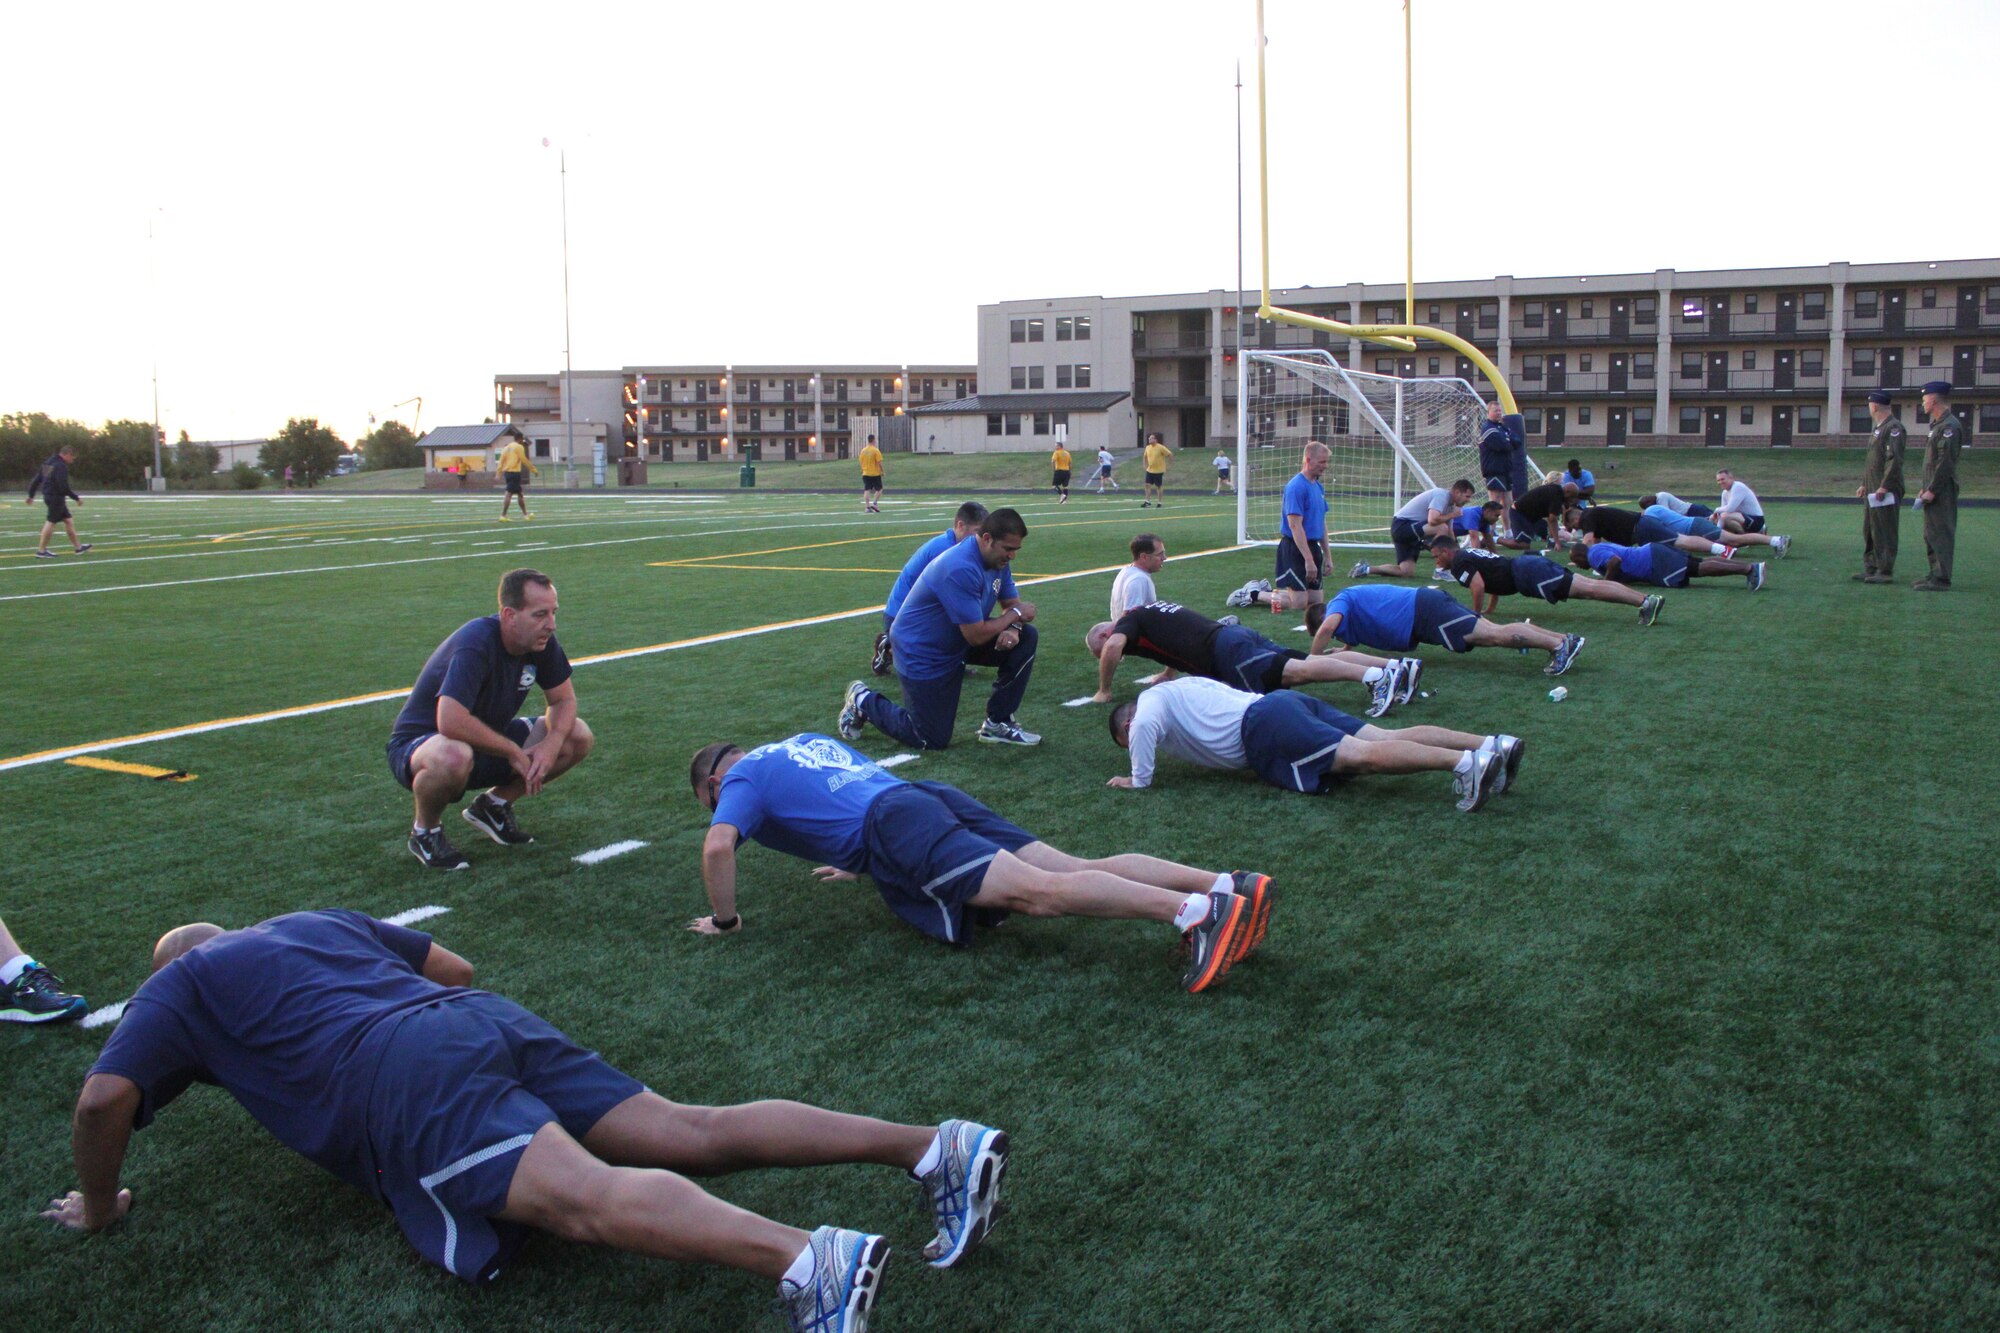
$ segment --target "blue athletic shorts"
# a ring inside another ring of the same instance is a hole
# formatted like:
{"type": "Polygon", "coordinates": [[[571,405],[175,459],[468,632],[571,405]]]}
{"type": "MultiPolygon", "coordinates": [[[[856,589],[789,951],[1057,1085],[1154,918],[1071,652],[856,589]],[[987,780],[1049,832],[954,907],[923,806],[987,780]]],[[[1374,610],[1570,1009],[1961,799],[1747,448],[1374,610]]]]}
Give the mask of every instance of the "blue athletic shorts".
{"type": "Polygon", "coordinates": [[[1661,542],[1672,543],[1681,534],[1660,521],[1649,516],[1641,515],[1636,522],[1631,544],[1642,545],[1661,542]]]}
{"type": "Polygon", "coordinates": [[[1331,771],[1340,741],[1357,733],[1368,723],[1344,713],[1314,696],[1281,689],[1253,703],[1245,713],[1242,725],[1242,740],[1250,768],[1268,783],[1283,789],[1317,794],[1329,791],[1336,782],[1331,771]]]}
{"type": "Polygon", "coordinates": [[[1480,617],[1440,589],[1434,587],[1418,588],[1412,641],[1439,645],[1454,653],[1468,652],[1472,647],[1467,640],[1480,621],[1480,617]]]}
{"type": "Polygon", "coordinates": [[[425,1258],[470,1283],[490,1282],[519,1248],[527,1228],[495,1218],[503,1210],[521,1152],[540,1128],[554,1122],[580,1141],[607,1112],[645,1088],[516,1003],[484,992],[466,992],[405,1015],[385,1046],[369,1100],[369,1137],[383,1195],[407,1239],[425,1258]]]}
{"type": "Polygon", "coordinates": [[[1669,588],[1685,587],[1688,581],[1690,558],[1688,554],[1668,544],[1655,542],[1652,547],[1652,582],[1658,586],[1669,588]]]}
{"type": "MultiPolygon", "coordinates": [[[[959,945],[967,940],[967,902],[978,893],[991,860],[1001,851],[1015,852],[1038,839],[956,788],[933,782],[912,782],[892,789],[876,799],[867,812],[863,824],[864,872],[874,879],[883,901],[904,921],[926,935],[959,945]]],[[[981,914],[979,924],[992,924],[1005,917],[1003,913],[981,914]]]]}
{"type": "Polygon", "coordinates": [[[1398,562],[1414,561],[1421,555],[1426,541],[1422,521],[1406,518],[1393,518],[1390,527],[1390,534],[1398,562]]]}
{"type": "MultiPolygon", "coordinates": [[[[515,772],[504,758],[475,751],[474,760],[466,790],[484,789],[502,785],[513,778],[515,772]]],[[[412,785],[410,760],[416,749],[437,733],[429,732],[405,741],[391,740],[387,748],[387,758],[392,772],[399,784],[408,790],[412,785]]],[[[525,745],[533,727],[533,721],[514,717],[500,730],[518,745],[525,745]]]]}
{"type": "Polygon", "coordinates": [[[1720,527],[1707,519],[1690,514],[1689,516],[1691,534],[1706,540],[1718,542],[1726,540],[1725,534],[1720,527]]]}
{"type": "Polygon", "coordinates": [[[1282,687],[1284,665],[1291,660],[1303,660],[1308,654],[1297,650],[1286,648],[1247,628],[1237,625],[1219,627],[1212,642],[1212,654],[1216,679],[1232,687],[1253,693],[1267,694],[1282,687]]]}
{"type": "Polygon", "coordinates": [[[1573,576],[1572,572],[1544,557],[1530,554],[1515,557],[1513,570],[1517,587],[1522,594],[1539,597],[1552,604],[1567,600],[1571,594],[1573,576]]]}
{"type": "Polygon", "coordinates": [[[1510,458],[1504,455],[1492,455],[1482,454],[1480,458],[1480,470],[1485,488],[1490,491],[1496,490],[1507,491],[1511,489],[1512,462],[1510,458]]]}
{"type": "Polygon", "coordinates": [[[1296,591],[1320,590],[1326,570],[1324,538],[1308,538],[1318,572],[1316,576],[1308,578],[1303,559],[1295,541],[1287,534],[1280,538],[1276,549],[1274,587],[1296,591]]]}

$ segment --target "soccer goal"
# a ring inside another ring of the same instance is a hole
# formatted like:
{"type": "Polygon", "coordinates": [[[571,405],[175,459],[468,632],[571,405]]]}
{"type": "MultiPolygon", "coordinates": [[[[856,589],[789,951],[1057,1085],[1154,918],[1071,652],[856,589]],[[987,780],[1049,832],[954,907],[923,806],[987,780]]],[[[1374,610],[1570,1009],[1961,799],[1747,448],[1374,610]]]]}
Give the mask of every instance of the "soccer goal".
{"type": "Polygon", "coordinates": [[[1282,493],[1289,479],[1299,471],[1305,445],[1314,439],[1328,445],[1332,459],[1321,481],[1327,496],[1327,546],[1385,546],[1392,514],[1407,500],[1431,487],[1467,478],[1481,491],[1477,443],[1486,405],[1468,382],[1458,378],[1399,378],[1349,370],[1320,348],[1282,352],[1246,351],[1239,360],[1238,467],[1238,541],[1275,544],[1282,528],[1282,493]]]}

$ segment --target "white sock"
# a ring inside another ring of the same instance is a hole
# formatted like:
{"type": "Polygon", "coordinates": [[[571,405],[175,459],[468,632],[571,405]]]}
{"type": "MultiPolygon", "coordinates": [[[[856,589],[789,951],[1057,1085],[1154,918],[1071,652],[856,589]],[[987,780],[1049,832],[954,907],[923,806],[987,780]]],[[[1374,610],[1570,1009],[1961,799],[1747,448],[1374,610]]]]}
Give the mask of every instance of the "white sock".
{"type": "Polygon", "coordinates": [[[423,826],[420,822],[413,824],[413,833],[417,834],[436,833],[441,832],[442,825],[430,827],[423,826]]]}
{"type": "Polygon", "coordinates": [[[812,1284],[816,1268],[816,1263],[812,1244],[809,1240],[782,1277],[781,1282],[797,1289],[803,1290],[812,1284]]]}
{"type": "Polygon", "coordinates": [[[1227,872],[1218,874],[1215,884],[1212,887],[1211,892],[1233,893],[1235,890],[1233,877],[1227,872]]]}
{"type": "Polygon", "coordinates": [[[1205,921],[1210,909],[1210,902],[1206,893],[1189,894],[1173,918],[1176,929],[1184,932],[1191,929],[1205,921]]]}
{"type": "Polygon", "coordinates": [[[510,804],[510,802],[497,796],[493,791],[490,790],[483,794],[483,799],[491,805],[504,809],[510,804]]]}
{"type": "Polygon", "coordinates": [[[1465,774],[1474,768],[1476,751],[1465,751],[1460,753],[1458,761],[1453,770],[1455,774],[1465,774]]]}
{"type": "Polygon", "coordinates": [[[1365,669],[1364,678],[1364,683],[1372,685],[1381,680],[1386,673],[1383,668],[1375,667],[1365,669]]]}
{"type": "Polygon", "coordinates": [[[921,1177],[935,1170],[943,1160],[943,1145],[941,1135],[935,1135],[924,1155],[911,1171],[914,1176],[921,1177]]]}
{"type": "Polygon", "coordinates": [[[1727,548],[1722,545],[1711,543],[1711,555],[1718,557],[1724,556],[1727,548]]]}
{"type": "Polygon", "coordinates": [[[0,986],[11,986],[25,970],[36,965],[32,957],[25,954],[18,954],[0,965],[0,986]]]}

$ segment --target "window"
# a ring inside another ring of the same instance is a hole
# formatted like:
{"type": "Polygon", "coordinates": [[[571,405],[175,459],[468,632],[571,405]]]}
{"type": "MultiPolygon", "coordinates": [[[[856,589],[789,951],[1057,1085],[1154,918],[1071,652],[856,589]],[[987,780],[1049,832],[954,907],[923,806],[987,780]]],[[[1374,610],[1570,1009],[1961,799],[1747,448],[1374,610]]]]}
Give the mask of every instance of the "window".
{"type": "Polygon", "coordinates": [[[1819,378],[1825,375],[1824,350],[1807,350],[1801,353],[1801,375],[1810,378],[1819,378]]]}
{"type": "Polygon", "coordinates": [[[1543,431],[1542,411],[1536,407],[1524,411],[1524,429],[1527,434],[1540,435],[1543,431]]]}
{"type": "Polygon", "coordinates": [[[1292,407],[1287,409],[1285,413],[1285,426],[1289,429],[1295,429],[1298,425],[1299,415],[1296,407],[1292,407]]]}
{"type": "Polygon", "coordinates": [[[1928,309],[1936,308],[1937,288],[1923,288],[1920,295],[1921,308],[1928,309]]]}
{"type": "Polygon", "coordinates": [[[1043,342],[1045,321],[1040,317],[1026,319],[1027,333],[1026,341],[1033,343],[1043,342]]]}
{"type": "Polygon", "coordinates": [[[1634,299],[1634,322],[1641,324],[1652,324],[1657,322],[1657,299],[1651,296],[1634,299]]]}
{"type": "Polygon", "coordinates": [[[2000,314],[2000,285],[1986,287],[1985,314],[2000,314]]]}
{"type": "Polygon", "coordinates": [[[1875,354],[1873,349],[1857,348],[1853,350],[1852,363],[1852,372],[1857,376],[1873,376],[1875,372],[1875,354]]]}
{"type": "MultiPolygon", "coordinates": [[[[1988,346],[1983,351],[1981,369],[1982,373],[1990,374],[2000,372],[2000,346],[1988,346]]],[[[1929,365],[1928,360],[1924,364],[1929,365]]]]}
{"type": "Polygon", "coordinates": [[[1045,411],[1033,413],[1032,433],[1037,436],[1047,436],[1050,432],[1050,414],[1045,411]]]}
{"type": "Polygon", "coordinates": [[[551,455],[550,441],[546,439],[537,438],[533,441],[534,445],[535,457],[542,459],[549,459],[551,455]]]}
{"type": "Polygon", "coordinates": [[[1441,358],[1437,357],[1430,357],[1428,360],[1428,369],[1427,373],[1432,376],[1437,376],[1441,374],[1441,358]]]}
{"type": "Polygon", "coordinates": [[[1378,306],[1376,313],[1376,322],[1383,324],[1393,324],[1401,322],[1399,308],[1392,306],[1378,306]]]}
{"type": "Polygon", "coordinates": [[[1591,406],[1585,405],[1577,408],[1577,417],[1579,425],[1590,425],[1592,422],[1593,410],[1591,406]]]}
{"type": "Polygon", "coordinates": [[[1923,367],[1933,366],[1934,348],[1926,346],[1918,349],[1918,366],[1923,367]]]}
{"type": "Polygon", "coordinates": [[[1523,328],[1538,329],[1544,327],[1544,306],[1542,302],[1525,302],[1523,308],[1523,328]]]}
{"type": "Polygon", "coordinates": [[[1826,319],[1826,295],[1822,293],[1806,293],[1802,299],[1801,318],[1808,320],[1822,321],[1826,319]]]}
{"type": "Polygon", "coordinates": [[[1703,359],[1701,353],[1683,353],[1680,369],[1679,377],[1684,380],[1699,380],[1702,376],[1702,365],[1703,359]]]}
{"type": "Polygon", "coordinates": [[[1705,307],[1703,298],[1697,297],[1683,299],[1681,306],[1680,319],[1686,323],[1699,323],[1705,318],[1705,307]]]}
{"type": "Polygon", "coordinates": [[[1583,353],[1579,359],[1579,367],[1580,371],[1587,373],[1591,371],[1593,366],[1593,358],[1591,353],[1583,353]]]}
{"type": "Polygon", "coordinates": [[[1750,406],[1745,406],[1740,409],[1739,416],[1739,423],[1743,426],[1750,426],[1754,424],[1754,408],[1750,406]]]}
{"type": "Polygon", "coordinates": [[[1877,317],[1879,313],[1879,293],[1872,291],[1856,291],[1854,298],[1854,313],[1857,318],[1868,319],[1877,317]]]}
{"type": "Polygon", "coordinates": [[[1679,409],[1678,432],[1682,434],[1697,434],[1701,432],[1702,424],[1700,407],[1684,406],[1679,409]]]}
{"type": "Polygon", "coordinates": [[[1025,342],[1025,331],[1026,321],[1022,319],[1012,319],[1010,323],[1010,342],[1017,344],[1025,342]]]}
{"type": "Polygon", "coordinates": [[[1633,378],[1648,380],[1655,378],[1655,367],[1654,354],[1649,352],[1633,353],[1632,362],[1633,378]]]}
{"type": "Polygon", "coordinates": [[[1531,355],[1522,357],[1522,380],[1530,382],[1540,382],[1543,378],[1543,358],[1538,355],[1531,355]]]}
{"type": "Polygon", "coordinates": [[[1992,404],[1984,404],[1980,406],[1978,418],[1978,432],[1984,434],[2000,433],[2000,405],[1992,404]]]}
{"type": "Polygon", "coordinates": [[[1056,429],[1067,432],[1069,425],[1069,413],[1065,411],[1051,413],[1051,425],[1056,429]]]}
{"type": "Polygon", "coordinates": [[[1015,391],[1025,390],[1027,369],[1021,366],[1015,366],[1010,369],[1010,388],[1015,391]]]}
{"type": "Polygon", "coordinates": [[[1652,407],[1633,407],[1631,431],[1638,434],[1649,434],[1654,432],[1654,413],[1652,407]]]}
{"type": "Polygon", "coordinates": [[[1753,314],[1758,312],[1759,304],[1759,296],[1753,293],[1744,295],[1744,313],[1753,314]]]}
{"type": "Polygon", "coordinates": [[[1073,366],[1066,364],[1058,364],[1056,368],[1055,388],[1060,389],[1068,389],[1073,387],[1073,366]]]}
{"type": "Polygon", "coordinates": [[[1428,306],[1427,318],[1429,323],[1434,326],[1440,323],[1441,315],[1441,305],[1433,303],[1428,306]]]}
{"type": "Polygon", "coordinates": [[[1483,329],[1495,329],[1498,325],[1498,302],[1481,303],[1478,309],[1478,328],[1483,329]]]}
{"type": "Polygon", "coordinates": [[[1074,337],[1074,317],[1056,317],[1055,324],[1055,340],[1059,342],[1064,341],[1072,341],[1074,337]]]}
{"type": "Polygon", "coordinates": [[[1806,434],[1819,434],[1822,428],[1822,409],[1816,405],[1802,406],[1798,409],[1798,424],[1800,432],[1806,434]]]}
{"type": "Polygon", "coordinates": [[[1091,337],[1091,316],[1077,316],[1074,321],[1076,341],[1088,341],[1091,337]]]}
{"type": "Polygon", "coordinates": [[[1849,433],[1862,434],[1869,433],[1872,428],[1871,418],[1865,406],[1861,404],[1850,405],[1847,429],[1849,433]]]}
{"type": "Polygon", "coordinates": [[[1004,434],[1008,436],[1020,436],[1022,419],[1021,413],[1008,413],[1003,416],[1003,426],[1004,434]]]}
{"type": "Polygon", "coordinates": [[[1091,387],[1092,381],[1092,366],[1088,363],[1079,363],[1074,367],[1075,375],[1075,387],[1082,389],[1091,387]]]}
{"type": "Polygon", "coordinates": [[[1392,376],[1395,374],[1395,365],[1394,358],[1376,358],[1375,365],[1375,373],[1392,376]]]}
{"type": "Polygon", "coordinates": [[[1045,371],[1043,366],[1029,366],[1027,370],[1027,387],[1031,390],[1042,390],[1045,386],[1045,371]]]}

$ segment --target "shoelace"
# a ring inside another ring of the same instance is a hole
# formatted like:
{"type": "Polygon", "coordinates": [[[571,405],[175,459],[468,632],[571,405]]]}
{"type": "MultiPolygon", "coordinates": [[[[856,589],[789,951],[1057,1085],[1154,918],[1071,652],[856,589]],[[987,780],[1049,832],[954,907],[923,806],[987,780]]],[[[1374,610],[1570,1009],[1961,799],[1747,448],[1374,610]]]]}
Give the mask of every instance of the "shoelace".
{"type": "Polygon", "coordinates": [[[15,983],[15,989],[22,994],[41,994],[50,998],[64,993],[62,988],[65,984],[60,976],[40,965],[26,968],[15,983]]]}

